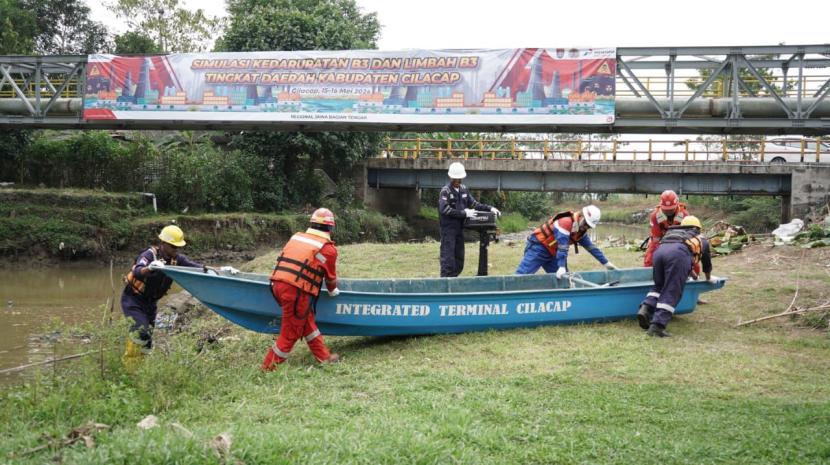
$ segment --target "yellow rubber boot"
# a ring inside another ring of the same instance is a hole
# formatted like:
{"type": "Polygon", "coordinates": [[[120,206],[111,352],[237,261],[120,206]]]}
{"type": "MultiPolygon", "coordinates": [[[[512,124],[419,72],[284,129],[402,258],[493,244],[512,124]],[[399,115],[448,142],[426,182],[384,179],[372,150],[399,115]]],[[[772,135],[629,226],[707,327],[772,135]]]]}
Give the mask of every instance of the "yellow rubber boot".
{"type": "Polygon", "coordinates": [[[128,338],[126,342],[125,351],[122,357],[122,362],[127,372],[132,373],[136,370],[144,355],[141,347],[128,338]]]}

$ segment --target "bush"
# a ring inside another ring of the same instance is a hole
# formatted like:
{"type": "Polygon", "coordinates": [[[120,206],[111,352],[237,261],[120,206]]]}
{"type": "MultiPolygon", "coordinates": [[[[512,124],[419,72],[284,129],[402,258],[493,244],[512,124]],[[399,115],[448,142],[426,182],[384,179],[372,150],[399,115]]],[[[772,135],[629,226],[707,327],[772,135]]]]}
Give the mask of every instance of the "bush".
{"type": "Polygon", "coordinates": [[[502,233],[513,233],[527,230],[529,226],[529,221],[519,213],[514,212],[502,215],[498,220],[499,227],[502,233]]]}

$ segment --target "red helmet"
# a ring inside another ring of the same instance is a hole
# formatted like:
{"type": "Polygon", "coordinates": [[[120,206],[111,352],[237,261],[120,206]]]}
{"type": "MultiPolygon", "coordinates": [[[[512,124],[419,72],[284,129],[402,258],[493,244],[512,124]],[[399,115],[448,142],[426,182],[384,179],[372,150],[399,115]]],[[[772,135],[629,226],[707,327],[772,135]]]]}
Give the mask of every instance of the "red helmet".
{"type": "Polygon", "coordinates": [[[675,211],[679,204],[679,199],[676,193],[672,190],[666,190],[661,194],[660,199],[660,208],[665,211],[675,211]]]}
{"type": "Polygon", "coordinates": [[[312,213],[310,221],[312,223],[328,225],[334,227],[335,225],[335,220],[334,215],[329,209],[325,208],[319,208],[312,213]]]}

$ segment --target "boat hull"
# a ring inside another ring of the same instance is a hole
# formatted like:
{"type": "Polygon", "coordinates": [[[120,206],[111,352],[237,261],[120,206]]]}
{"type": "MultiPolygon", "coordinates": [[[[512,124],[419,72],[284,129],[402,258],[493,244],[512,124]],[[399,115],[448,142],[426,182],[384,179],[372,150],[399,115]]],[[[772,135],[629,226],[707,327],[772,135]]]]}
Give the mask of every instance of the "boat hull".
{"type": "MultiPolygon", "coordinates": [[[[636,268],[627,270],[586,272],[580,275],[580,279],[597,284],[587,285],[556,279],[554,275],[498,276],[466,278],[393,279],[383,280],[338,280],[341,294],[336,298],[329,298],[324,291],[317,302],[316,321],[323,334],[343,336],[379,336],[435,334],[536,327],[543,325],[606,321],[633,318],[641,302],[651,287],[651,268],[636,268]]],[[[227,319],[250,330],[266,333],[279,333],[281,310],[272,295],[268,275],[243,273],[233,276],[222,274],[207,274],[195,268],[168,267],[164,271],[205,305],[227,319]]],[[[701,293],[721,288],[726,281],[720,278],[716,282],[689,281],[675,313],[682,314],[692,312],[701,293]]]]}

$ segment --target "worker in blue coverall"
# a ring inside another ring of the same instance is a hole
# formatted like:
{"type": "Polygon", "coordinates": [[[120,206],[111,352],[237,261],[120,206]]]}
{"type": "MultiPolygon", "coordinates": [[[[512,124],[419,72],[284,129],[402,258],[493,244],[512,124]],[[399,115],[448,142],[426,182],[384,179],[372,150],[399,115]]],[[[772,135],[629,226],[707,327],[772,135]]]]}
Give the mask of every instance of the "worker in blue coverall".
{"type": "Polygon", "coordinates": [[[712,265],[708,240],[701,233],[702,226],[698,218],[690,215],[683,218],[680,226],[670,226],[662,238],[653,258],[653,275],[654,285],[642,303],[637,315],[639,325],[647,331],[647,335],[655,337],[670,337],[666,328],[676,308],[682,297],[683,291],[695,265],[700,262],[707,280],[711,280],[712,265]]]}
{"type": "Polygon", "coordinates": [[[577,253],[579,244],[609,270],[614,270],[618,268],[606,258],[600,249],[593,244],[587,233],[590,228],[594,228],[599,223],[601,214],[600,209],[592,204],[583,208],[581,212],[566,211],[553,216],[537,228],[528,237],[526,244],[523,258],[515,273],[520,274],[535,274],[541,266],[547,273],[555,272],[558,279],[562,279],[568,272],[567,261],[570,245],[573,244],[577,253]]]}
{"type": "MultiPolygon", "coordinates": [[[[132,321],[124,355],[125,364],[131,363],[152,349],[152,335],[157,312],[157,302],[165,295],[172,285],[173,280],[158,270],[167,265],[172,265],[203,268],[203,265],[191,260],[183,254],[178,253],[178,248],[185,246],[184,233],[178,226],[170,225],[163,228],[158,237],[159,241],[137,256],[131,269],[125,277],[126,285],[122,293],[121,300],[122,311],[127,319],[132,321]]],[[[231,267],[222,267],[234,271],[231,267]]]]}
{"type": "Polygon", "coordinates": [[[440,249],[440,277],[456,277],[462,272],[464,265],[464,245],[463,230],[464,220],[469,217],[474,217],[477,211],[490,211],[498,216],[502,213],[494,207],[478,202],[461,182],[466,176],[465,167],[459,162],[455,162],[450,165],[448,172],[450,182],[440,190],[438,203],[440,234],[441,238],[440,249]]]}

